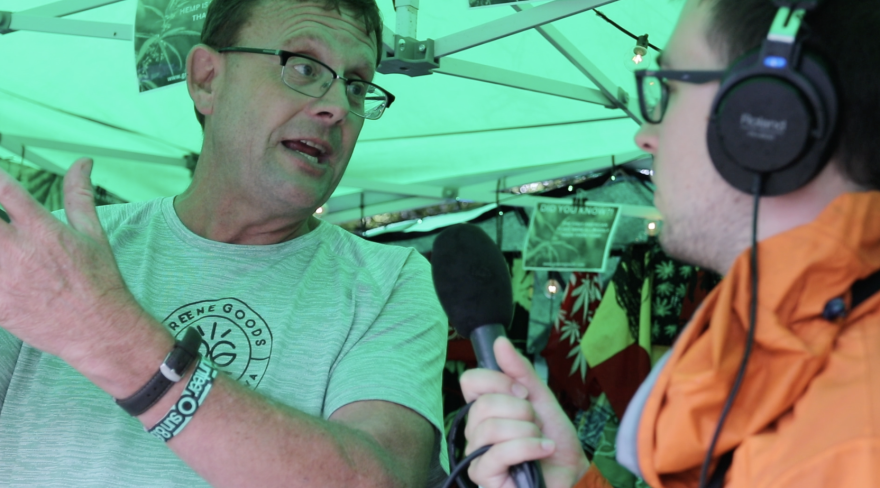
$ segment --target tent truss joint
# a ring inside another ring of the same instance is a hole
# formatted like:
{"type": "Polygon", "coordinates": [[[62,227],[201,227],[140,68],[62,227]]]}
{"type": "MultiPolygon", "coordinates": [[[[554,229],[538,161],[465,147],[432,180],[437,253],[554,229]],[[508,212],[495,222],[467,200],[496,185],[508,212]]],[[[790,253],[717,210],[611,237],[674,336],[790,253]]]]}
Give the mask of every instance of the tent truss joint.
{"type": "Polygon", "coordinates": [[[10,28],[12,17],[12,12],[6,11],[0,11],[0,35],[12,32],[10,28]]]}
{"type": "Polygon", "coordinates": [[[384,59],[378,67],[378,71],[383,74],[405,74],[412,77],[432,74],[433,69],[439,68],[439,63],[435,60],[434,51],[434,41],[430,39],[422,41],[409,37],[394,35],[394,52],[384,59]]]}

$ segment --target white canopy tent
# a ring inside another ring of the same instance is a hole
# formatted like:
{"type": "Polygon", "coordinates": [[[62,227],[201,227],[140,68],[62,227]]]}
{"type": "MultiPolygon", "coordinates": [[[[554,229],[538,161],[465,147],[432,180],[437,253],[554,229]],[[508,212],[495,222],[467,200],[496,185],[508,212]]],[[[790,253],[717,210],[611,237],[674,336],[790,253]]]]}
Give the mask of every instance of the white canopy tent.
{"type": "MultiPolygon", "coordinates": [[[[388,51],[398,46],[394,31],[422,41],[432,39],[439,67],[432,75],[414,77],[398,74],[378,74],[375,81],[396,95],[397,101],[380,120],[366,123],[346,175],[326,206],[325,220],[340,222],[378,213],[424,207],[455,198],[495,203],[497,189],[593,171],[628,162],[650,162],[633,142],[638,115],[634,78],[623,66],[636,42],[590,10],[595,7],[635,35],[650,34],[651,44],[664,47],[682,3],[671,0],[560,0],[509,7],[468,9],[468,0],[397,0],[398,14],[392,0],[379,0],[386,26],[384,41],[388,51]]],[[[179,193],[188,185],[193,157],[201,148],[201,132],[183,83],[139,94],[132,41],[137,0],[0,0],[0,12],[10,12],[0,24],[0,61],[0,156],[61,173],[78,157],[86,155],[95,158],[94,183],[132,202],[179,193]]],[[[541,197],[504,195],[502,204],[533,206],[541,197]]],[[[625,214],[657,217],[651,207],[628,207],[625,214]]]]}

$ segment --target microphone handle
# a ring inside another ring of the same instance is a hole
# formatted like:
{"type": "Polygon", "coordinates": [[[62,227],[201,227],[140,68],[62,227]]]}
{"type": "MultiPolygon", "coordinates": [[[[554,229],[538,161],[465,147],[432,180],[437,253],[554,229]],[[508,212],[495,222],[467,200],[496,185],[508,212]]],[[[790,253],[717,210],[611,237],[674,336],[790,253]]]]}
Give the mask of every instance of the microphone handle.
{"type": "MultiPolygon", "coordinates": [[[[477,359],[478,367],[501,372],[494,355],[493,347],[495,340],[499,337],[506,336],[504,326],[500,324],[488,324],[475,328],[472,332],[470,337],[477,359]]],[[[539,463],[533,461],[529,461],[510,467],[509,472],[517,488],[544,488],[545,486],[539,463]]]]}

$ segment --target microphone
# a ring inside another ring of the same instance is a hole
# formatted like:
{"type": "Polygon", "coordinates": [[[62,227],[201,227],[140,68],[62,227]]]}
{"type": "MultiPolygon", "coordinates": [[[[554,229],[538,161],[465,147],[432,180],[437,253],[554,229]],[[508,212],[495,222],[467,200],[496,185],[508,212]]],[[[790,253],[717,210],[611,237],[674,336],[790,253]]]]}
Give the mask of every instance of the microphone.
{"type": "Polygon", "coordinates": [[[458,224],[448,228],[439,234],[434,243],[431,260],[433,281],[440,303],[458,334],[472,340],[479,367],[501,371],[494,358],[493,345],[496,338],[505,335],[505,329],[512,322],[513,308],[512,287],[507,264],[503,256],[491,238],[479,227],[469,224],[458,224]]]}
{"type": "MultiPolygon", "coordinates": [[[[497,338],[505,335],[505,329],[512,321],[514,305],[511,281],[507,263],[497,246],[483,230],[472,224],[457,224],[446,229],[439,234],[434,243],[431,257],[433,282],[441,305],[457,333],[471,340],[479,367],[501,372],[494,355],[493,344],[497,338]]],[[[533,461],[510,467],[510,474],[518,488],[536,488],[545,486],[538,465],[533,461]]]]}

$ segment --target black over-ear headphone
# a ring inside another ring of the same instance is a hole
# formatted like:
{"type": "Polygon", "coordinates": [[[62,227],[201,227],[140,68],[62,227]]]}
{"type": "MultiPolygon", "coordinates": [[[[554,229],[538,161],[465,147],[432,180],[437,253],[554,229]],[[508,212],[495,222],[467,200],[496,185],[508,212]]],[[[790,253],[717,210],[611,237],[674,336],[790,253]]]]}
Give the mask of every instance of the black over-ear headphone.
{"type": "Polygon", "coordinates": [[[773,0],[780,8],[767,38],[759,49],[748,53],[735,62],[725,75],[713,104],[707,134],[709,153],[716,168],[726,181],[743,192],[752,193],[755,174],[763,174],[762,195],[773,196],[789,193],[803,186],[818,174],[829,160],[838,120],[838,99],[834,84],[821,60],[814,53],[803,53],[802,39],[798,37],[804,14],[818,5],[818,0],[773,0]]]}

